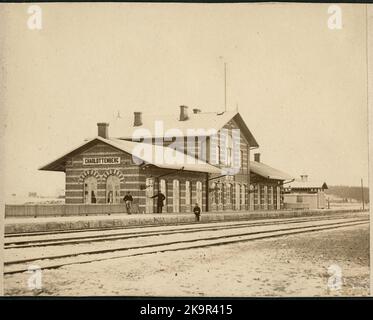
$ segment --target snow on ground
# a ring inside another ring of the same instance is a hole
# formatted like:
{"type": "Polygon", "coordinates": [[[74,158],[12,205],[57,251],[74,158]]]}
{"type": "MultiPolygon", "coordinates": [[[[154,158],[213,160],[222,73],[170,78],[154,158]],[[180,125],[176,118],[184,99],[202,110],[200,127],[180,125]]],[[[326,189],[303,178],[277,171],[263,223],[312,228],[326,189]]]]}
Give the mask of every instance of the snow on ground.
{"type": "Polygon", "coordinates": [[[154,254],[109,260],[78,265],[65,266],[59,269],[43,271],[43,289],[39,291],[28,291],[27,286],[28,274],[5,275],[4,291],[6,295],[75,295],[168,296],[312,296],[339,295],[356,296],[369,294],[369,226],[355,226],[345,228],[250,242],[190,250],[154,254]],[[333,264],[337,264],[342,268],[343,282],[342,290],[330,291],[327,286],[329,275],[326,269],[333,264]]]}

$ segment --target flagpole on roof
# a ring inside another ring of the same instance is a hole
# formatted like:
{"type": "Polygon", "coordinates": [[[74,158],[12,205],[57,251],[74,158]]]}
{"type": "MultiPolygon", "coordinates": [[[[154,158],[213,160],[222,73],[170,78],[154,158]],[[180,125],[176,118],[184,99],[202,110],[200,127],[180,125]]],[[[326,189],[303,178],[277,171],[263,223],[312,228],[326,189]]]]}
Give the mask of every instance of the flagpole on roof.
{"type": "Polygon", "coordinates": [[[227,63],[223,60],[225,60],[223,56],[219,56],[219,59],[222,59],[224,62],[224,114],[227,110],[227,63]]]}

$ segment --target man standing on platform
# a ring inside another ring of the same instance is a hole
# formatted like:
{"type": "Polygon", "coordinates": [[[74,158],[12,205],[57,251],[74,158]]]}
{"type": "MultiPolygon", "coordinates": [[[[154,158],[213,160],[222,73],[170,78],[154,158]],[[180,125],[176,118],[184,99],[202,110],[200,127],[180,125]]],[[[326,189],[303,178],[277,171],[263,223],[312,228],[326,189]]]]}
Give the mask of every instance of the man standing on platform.
{"type": "Polygon", "coordinates": [[[126,206],[126,210],[128,214],[131,214],[131,210],[132,206],[133,198],[130,192],[131,191],[128,191],[124,198],[124,201],[126,206]]]}
{"type": "Polygon", "coordinates": [[[162,213],[162,210],[164,205],[164,201],[166,198],[164,194],[159,190],[158,189],[158,193],[155,195],[149,198],[157,198],[157,213],[162,213]]]}
{"type": "Polygon", "coordinates": [[[198,204],[199,203],[196,203],[194,209],[193,207],[193,211],[194,213],[196,218],[196,222],[199,222],[200,221],[201,209],[198,204]]]}

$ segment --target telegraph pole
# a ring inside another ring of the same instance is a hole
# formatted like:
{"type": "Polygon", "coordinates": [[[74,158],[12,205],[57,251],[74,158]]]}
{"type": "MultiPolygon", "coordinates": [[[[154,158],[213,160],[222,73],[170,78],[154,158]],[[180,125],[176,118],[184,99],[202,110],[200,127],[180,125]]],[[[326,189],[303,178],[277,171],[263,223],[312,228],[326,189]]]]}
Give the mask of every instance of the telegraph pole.
{"type": "Polygon", "coordinates": [[[364,198],[364,193],[363,184],[363,180],[361,177],[361,193],[362,201],[363,211],[365,208],[365,206],[364,201],[365,203],[364,198]]]}
{"type": "Polygon", "coordinates": [[[224,64],[224,110],[226,113],[227,109],[227,82],[226,77],[227,79],[226,74],[226,67],[227,63],[225,61],[224,64]]]}

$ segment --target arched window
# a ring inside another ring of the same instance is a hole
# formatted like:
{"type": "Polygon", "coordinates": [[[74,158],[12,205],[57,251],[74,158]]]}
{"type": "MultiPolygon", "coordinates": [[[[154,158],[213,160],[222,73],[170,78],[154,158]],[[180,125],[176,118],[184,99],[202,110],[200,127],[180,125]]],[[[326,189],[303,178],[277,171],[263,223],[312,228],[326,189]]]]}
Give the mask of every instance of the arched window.
{"type": "Polygon", "coordinates": [[[216,204],[217,196],[216,184],[214,181],[211,185],[211,190],[210,194],[211,204],[216,204]]]}
{"type": "Polygon", "coordinates": [[[268,203],[269,209],[270,209],[274,208],[272,207],[273,203],[273,188],[272,186],[268,186],[268,203]]]}
{"type": "Polygon", "coordinates": [[[259,190],[260,196],[260,209],[264,209],[265,203],[265,187],[264,185],[260,185],[260,192],[259,190]]]}
{"type": "Polygon", "coordinates": [[[215,145],[215,149],[213,157],[214,157],[213,160],[214,160],[213,164],[219,164],[220,162],[220,147],[217,145],[215,145]]]}
{"type": "Polygon", "coordinates": [[[86,176],[84,180],[84,203],[88,204],[92,204],[97,203],[97,179],[93,176],[86,176]]]}
{"type": "Polygon", "coordinates": [[[160,190],[163,195],[164,193],[165,198],[164,203],[164,208],[166,208],[166,213],[167,211],[167,183],[165,179],[161,179],[160,182],[160,190]]]}
{"type": "Polygon", "coordinates": [[[191,210],[191,200],[192,202],[191,195],[191,186],[190,181],[185,181],[185,200],[186,212],[190,212],[191,210]]]}
{"type": "Polygon", "coordinates": [[[106,202],[109,203],[120,203],[120,179],[118,176],[114,175],[109,175],[106,181],[106,202]]]}
{"type": "Polygon", "coordinates": [[[260,185],[256,184],[254,186],[254,197],[253,195],[254,201],[253,199],[254,203],[254,209],[256,210],[260,209],[260,204],[259,193],[260,191],[259,186],[260,185]]]}
{"type": "Polygon", "coordinates": [[[281,189],[278,185],[276,188],[276,209],[281,209],[281,203],[283,199],[281,199],[282,197],[281,193],[281,189]]]}
{"type": "Polygon", "coordinates": [[[240,209],[240,202],[241,188],[240,184],[237,183],[236,185],[235,196],[235,209],[238,210],[240,209]]]}
{"type": "Polygon", "coordinates": [[[231,202],[231,184],[226,184],[225,190],[226,190],[225,198],[226,200],[226,204],[230,204],[231,202]]]}
{"type": "Polygon", "coordinates": [[[250,184],[248,192],[249,204],[249,208],[251,211],[254,210],[254,194],[255,188],[253,184],[250,184]]]}
{"type": "Polygon", "coordinates": [[[175,180],[177,179],[173,180],[173,212],[179,212],[180,210],[180,185],[179,180],[175,180]]]}
{"type": "Polygon", "coordinates": [[[196,183],[196,204],[197,202],[202,211],[202,182],[198,181],[196,183]]]}
{"type": "Polygon", "coordinates": [[[231,134],[229,133],[227,136],[227,145],[226,156],[226,164],[228,167],[232,165],[232,153],[233,143],[231,134]]]}
{"type": "Polygon", "coordinates": [[[243,184],[241,187],[241,209],[245,209],[246,201],[246,185],[243,184]]]}
{"type": "Polygon", "coordinates": [[[222,204],[222,183],[218,183],[217,186],[217,204],[220,204],[218,205],[222,204]]]}

